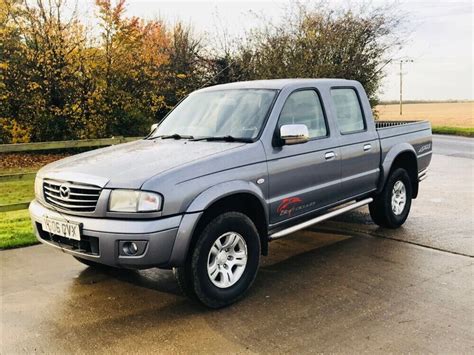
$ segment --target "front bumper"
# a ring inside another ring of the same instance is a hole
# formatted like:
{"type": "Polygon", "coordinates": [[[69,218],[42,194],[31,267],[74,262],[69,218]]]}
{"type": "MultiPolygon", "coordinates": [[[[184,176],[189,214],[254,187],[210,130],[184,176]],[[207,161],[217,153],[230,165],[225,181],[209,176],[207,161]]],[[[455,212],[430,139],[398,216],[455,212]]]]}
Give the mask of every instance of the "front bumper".
{"type": "Polygon", "coordinates": [[[67,215],[55,211],[44,206],[36,200],[31,202],[29,210],[33,226],[37,239],[42,243],[59,249],[66,253],[85,259],[109,266],[140,269],[155,267],[165,267],[178,266],[184,261],[187,251],[182,245],[188,246],[196,223],[201,213],[179,215],[151,220],[134,220],[95,218],[67,215]],[[79,242],[52,235],[42,230],[42,223],[45,215],[51,218],[82,224],[81,241],[79,242]],[[132,256],[121,254],[119,246],[125,241],[140,241],[144,246],[144,250],[140,255],[132,256]]]}

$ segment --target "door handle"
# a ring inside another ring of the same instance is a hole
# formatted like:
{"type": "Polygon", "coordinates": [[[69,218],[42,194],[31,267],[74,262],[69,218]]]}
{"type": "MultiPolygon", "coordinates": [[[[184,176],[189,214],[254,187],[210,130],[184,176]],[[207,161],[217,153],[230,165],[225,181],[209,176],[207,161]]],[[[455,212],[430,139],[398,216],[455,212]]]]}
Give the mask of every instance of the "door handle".
{"type": "Polygon", "coordinates": [[[371,144],[366,144],[363,146],[363,150],[366,151],[372,150],[370,149],[372,148],[371,144]]]}
{"type": "Polygon", "coordinates": [[[332,159],[336,157],[336,153],[331,151],[332,152],[326,152],[325,155],[325,159],[328,160],[332,159]]]}

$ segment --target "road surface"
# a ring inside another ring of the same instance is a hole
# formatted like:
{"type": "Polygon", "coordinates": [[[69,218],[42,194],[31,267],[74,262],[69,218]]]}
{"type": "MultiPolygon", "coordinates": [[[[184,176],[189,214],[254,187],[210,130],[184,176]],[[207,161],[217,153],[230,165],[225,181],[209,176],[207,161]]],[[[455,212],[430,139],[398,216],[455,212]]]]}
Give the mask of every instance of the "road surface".
{"type": "Polygon", "coordinates": [[[419,196],[413,203],[409,218],[402,228],[395,230],[389,230],[381,228],[373,224],[368,213],[368,208],[364,207],[354,212],[340,216],[326,224],[336,230],[340,227],[339,223],[344,222],[344,229],[408,243],[412,243],[439,250],[469,256],[474,256],[473,228],[474,212],[473,208],[474,186],[474,162],[473,158],[474,144],[474,139],[469,138],[434,135],[433,140],[433,148],[435,153],[430,166],[427,179],[421,183],[419,196]]]}
{"type": "Polygon", "coordinates": [[[428,179],[422,184],[419,198],[414,201],[409,219],[402,229],[394,231],[381,229],[372,224],[365,208],[270,244],[270,256],[265,258],[256,282],[246,298],[234,306],[216,311],[210,311],[180,295],[171,271],[162,270],[130,271],[96,270],[83,266],[69,256],[43,246],[38,246],[1,252],[1,353],[67,352],[101,353],[159,352],[164,353],[262,353],[357,352],[474,353],[473,322],[473,177],[472,140],[435,136],[434,141],[435,152],[428,179]]]}
{"type": "Polygon", "coordinates": [[[472,138],[454,136],[444,135],[433,135],[433,148],[434,154],[472,159],[474,158],[474,139],[472,138]]]}

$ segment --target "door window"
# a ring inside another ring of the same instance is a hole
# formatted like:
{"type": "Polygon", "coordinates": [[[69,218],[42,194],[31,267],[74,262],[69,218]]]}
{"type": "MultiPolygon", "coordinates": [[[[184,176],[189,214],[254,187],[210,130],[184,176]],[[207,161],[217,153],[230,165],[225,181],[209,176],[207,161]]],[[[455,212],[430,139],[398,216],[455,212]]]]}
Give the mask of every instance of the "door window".
{"type": "Polygon", "coordinates": [[[309,138],[314,138],[327,136],[327,128],[320,100],[318,94],[313,90],[300,90],[302,91],[297,91],[291,94],[286,101],[280,115],[278,126],[279,127],[290,124],[305,124],[308,128],[309,134],[309,138]]]}
{"type": "Polygon", "coordinates": [[[361,131],[365,129],[365,125],[359,101],[356,93],[354,89],[346,88],[342,88],[338,89],[332,89],[331,94],[336,113],[336,118],[340,133],[345,134],[361,131]]]}

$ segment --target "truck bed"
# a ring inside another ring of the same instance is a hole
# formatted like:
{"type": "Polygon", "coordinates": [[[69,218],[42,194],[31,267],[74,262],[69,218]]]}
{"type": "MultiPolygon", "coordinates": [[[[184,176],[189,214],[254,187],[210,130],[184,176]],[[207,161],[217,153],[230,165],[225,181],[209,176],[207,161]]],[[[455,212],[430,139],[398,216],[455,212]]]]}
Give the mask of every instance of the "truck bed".
{"type": "Polygon", "coordinates": [[[428,166],[431,160],[432,143],[431,128],[431,123],[428,121],[375,121],[376,129],[380,139],[380,144],[383,164],[390,166],[392,157],[388,154],[394,146],[401,144],[406,144],[406,147],[412,146],[417,156],[417,167],[419,173],[425,170],[428,166]]]}
{"type": "Polygon", "coordinates": [[[395,136],[408,134],[426,130],[431,134],[431,126],[430,122],[425,120],[415,121],[381,121],[377,120],[375,123],[376,129],[381,139],[395,136]]]}

